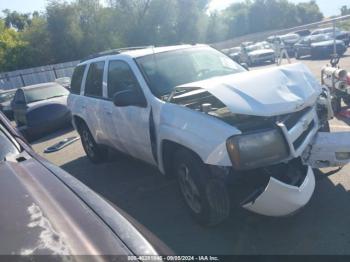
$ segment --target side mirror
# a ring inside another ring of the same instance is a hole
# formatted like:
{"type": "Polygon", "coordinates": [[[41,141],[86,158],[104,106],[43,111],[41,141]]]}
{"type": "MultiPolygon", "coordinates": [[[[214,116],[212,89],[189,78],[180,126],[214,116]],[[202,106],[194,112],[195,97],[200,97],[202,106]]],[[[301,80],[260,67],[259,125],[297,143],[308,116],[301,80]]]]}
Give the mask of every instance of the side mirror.
{"type": "Polygon", "coordinates": [[[146,103],[147,105],[145,98],[142,93],[134,91],[135,90],[127,90],[119,92],[118,92],[114,94],[113,98],[113,102],[115,106],[124,107],[129,106],[133,106],[146,107],[146,103]]]}
{"type": "Polygon", "coordinates": [[[249,70],[249,68],[247,63],[240,63],[240,65],[246,69],[248,72],[249,70]]]}

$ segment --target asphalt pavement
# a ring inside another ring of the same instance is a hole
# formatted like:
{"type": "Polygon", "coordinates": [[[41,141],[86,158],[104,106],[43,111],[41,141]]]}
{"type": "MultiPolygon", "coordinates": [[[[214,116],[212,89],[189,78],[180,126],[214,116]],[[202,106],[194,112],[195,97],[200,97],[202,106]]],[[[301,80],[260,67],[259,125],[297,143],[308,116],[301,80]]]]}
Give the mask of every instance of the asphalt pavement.
{"type": "MultiPolygon", "coordinates": [[[[350,165],[346,166],[338,172],[334,169],[323,170],[316,174],[317,185],[314,194],[308,205],[295,215],[282,218],[273,218],[257,215],[238,207],[233,209],[231,216],[226,222],[216,227],[204,228],[195,223],[189,215],[178,191],[176,181],[165,178],[154,168],[137,160],[118,154],[111,154],[110,158],[106,163],[95,165],[88,160],[79,141],[57,152],[48,154],[43,153],[46,148],[65,138],[78,135],[74,130],[63,130],[50,135],[32,144],[35,151],[70,173],[91,188],[124,210],[149,229],[178,254],[191,254],[195,255],[210,254],[220,255],[227,254],[350,254],[350,165]]],[[[291,62],[301,62],[306,64],[319,79],[321,69],[329,60],[310,60],[304,59],[297,61],[293,58],[291,62]]],[[[330,122],[332,131],[350,131],[346,119],[336,118],[330,122]]],[[[350,51],[341,59],[340,66],[350,71],[350,51]]],[[[264,65],[250,69],[253,70],[274,65],[264,65]]]]}

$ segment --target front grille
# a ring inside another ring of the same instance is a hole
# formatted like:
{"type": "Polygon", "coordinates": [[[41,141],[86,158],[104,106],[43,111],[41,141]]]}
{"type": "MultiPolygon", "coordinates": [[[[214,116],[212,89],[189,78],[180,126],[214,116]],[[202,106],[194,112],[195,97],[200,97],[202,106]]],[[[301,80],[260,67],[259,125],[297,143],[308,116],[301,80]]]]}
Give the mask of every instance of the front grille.
{"type": "Polygon", "coordinates": [[[311,140],[312,136],[311,133],[315,133],[317,128],[318,123],[317,116],[315,109],[309,107],[302,110],[288,115],[281,118],[276,124],[281,128],[284,135],[290,148],[290,151],[293,157],[296,157],[300,155],[307,145],[309,140],[311,140]]]}
{"type": "Polygon", "coordinates": [[[284,124],[289,131],[300,119],[306,112],[310,110],[310,107],[308,107],[304,109],[295,113],[290,114],[286,116],[286,117],[283,121],[284,124]]]}
{"type": "Polygon", "coordinates": [[[293,143],[294,148],[299,148],[308,135],[314,127],[315,126],[315,122],[313,119],[312,122],[309,124],[307,129],[296,139],[293,143]]]}

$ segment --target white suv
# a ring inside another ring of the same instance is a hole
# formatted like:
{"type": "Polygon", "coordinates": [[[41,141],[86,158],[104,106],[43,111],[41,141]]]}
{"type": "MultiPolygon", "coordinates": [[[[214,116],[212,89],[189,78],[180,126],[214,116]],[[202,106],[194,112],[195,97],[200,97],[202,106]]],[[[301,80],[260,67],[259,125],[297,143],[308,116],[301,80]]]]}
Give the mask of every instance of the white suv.
{"type": "Polygon", "coordinates": [[[73,115],[73,123],[80,135],[87,156],[95,163],[106,159],[107,148],[111,147],[157,167],[164,174],[177,177],[183,197],[193,216],[202,224],[210,225],[218,223],[228,216],[232,205],[236,201],[245,208],[260,214],[272,216],[283,216],[293,213],[305,205],[311,197],[316,185],[312,167],[345,165],[350,159],[350,137],[348,133],[329,133],[328,121],[332,114],[328,91],[318,83],[305,66],[297,64],[249,72],[220,52],[205,45],[183,45],[167,47],[115,50],[98,54],[83,61],[77,66],[73,75],[68,103],[73,115]]]}

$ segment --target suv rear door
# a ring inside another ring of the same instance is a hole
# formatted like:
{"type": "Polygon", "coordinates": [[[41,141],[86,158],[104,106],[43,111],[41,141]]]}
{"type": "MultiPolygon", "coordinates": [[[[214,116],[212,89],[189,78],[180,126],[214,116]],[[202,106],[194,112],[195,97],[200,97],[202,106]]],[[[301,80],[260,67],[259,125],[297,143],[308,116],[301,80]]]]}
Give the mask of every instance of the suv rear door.
{"type": "Polygon", "coordinates": [[[139,83],[131,67],[126,61],[120,60],[109,60],[108,65],[106,78],[107,86],[106,96],[109,103],[105,103],[103,115],[104,129],[108,135],[108,139],[114,146],[116,148],[134,157],[145,161],[152,164],[155,164],[155,158],[152,153],[152,147],[150,133],[150,128],[152,120],[150,106],[149,104],[144,106],[115,106],[112,100],[114,95],[120,92],[124,92],[128,90],[135,91],[144,96],[139,83]]]}
{"type": "Polygon", "coordinates": [[[102,144],[108,143],[106,133],[104,129],[102,118],[103,112],[103,106],[105,99],[103,96],[103,78],[105,65],[105,61],[98,61],[90,63],[86,77],[84,90],[83,92],[85,96],[81,105],[82,109],[83,118],[86,122],[92,135],[97,143],[102,144]]]}

